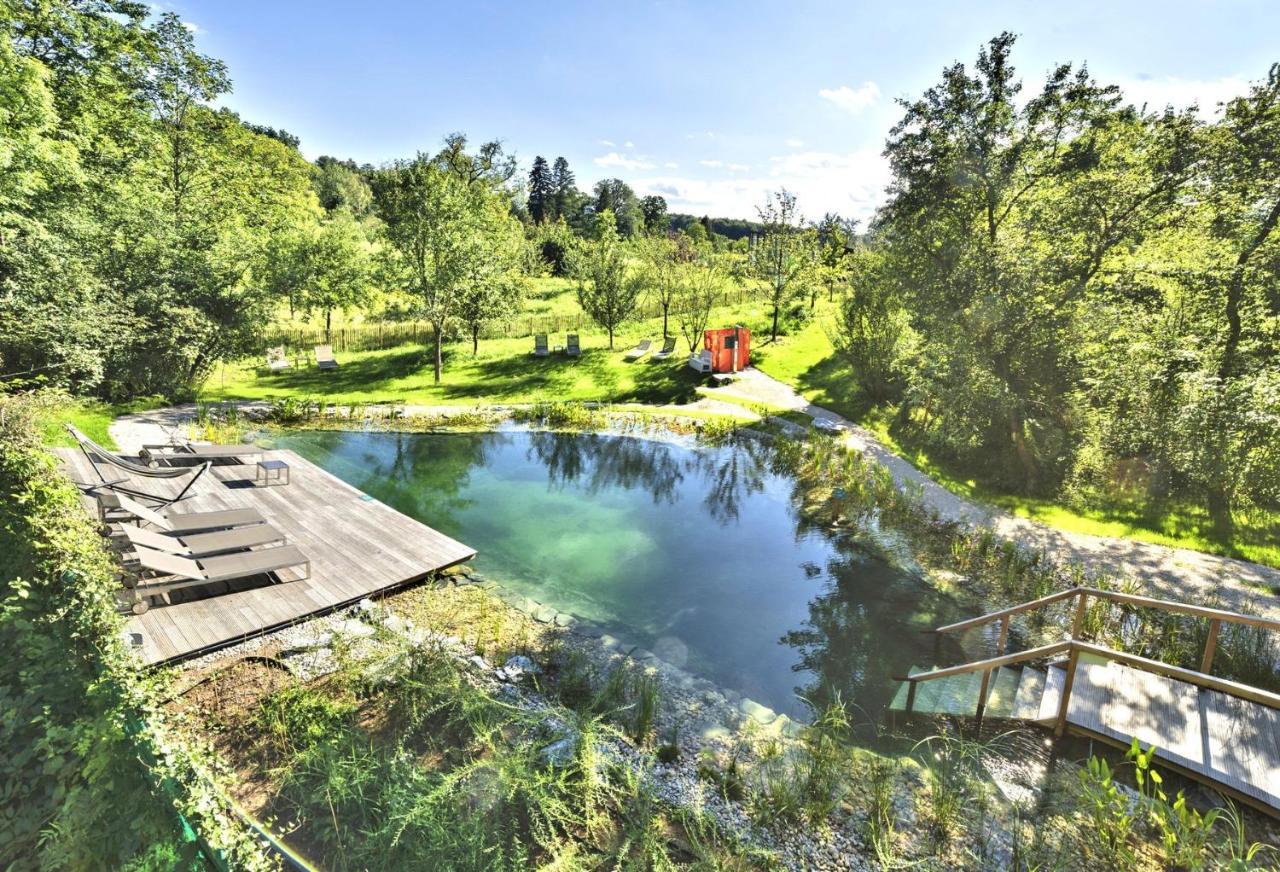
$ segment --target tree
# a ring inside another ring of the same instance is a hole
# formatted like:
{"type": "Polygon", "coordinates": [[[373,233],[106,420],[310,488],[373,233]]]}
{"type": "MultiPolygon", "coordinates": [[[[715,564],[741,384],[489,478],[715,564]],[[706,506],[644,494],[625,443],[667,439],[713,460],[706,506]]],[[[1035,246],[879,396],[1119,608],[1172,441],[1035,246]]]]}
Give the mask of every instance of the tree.
{"type": "MultiPolygon", "coordinates": [[[[835,213],[826,213],[817,226],[818,256],[822,283],[828,287],[829,300],[834,298],[835,288],[847,278],[848,260],[853,250],[857,221],[845,219],[835,213]]],[[[809,305],[812,311],[816,303],[816,295],[818,284],[814,283],[811,290],[809,305]]]]}
{"type": "Polygon", "coordinates": [[[366,216],[372,207],[372,196],[368,183],[353,161],[341,161],[329,156],[321,156],[315,162],[311,170],[312,181],[321,204],[329,213],[344,207],[358,218],[366,216]]]}
{"type": "Polygon", "coordinates": [[[375,202],[386,229],[388,273],[417,298],[424,316],[433,326],[435,382],[440,383],[443,363],[442,342],[446,326],[457,317],[462,298],[493,255],[496,239],[508,231],[503,223],[511,220],[494,188],[503,181],[503,162],[493,163],[494,153],[470,157],[459,149],[460,136],[447,139],[445,150],[434,158],[421,154],[413,161],[397,163],[375,175],[375,202]]]}
{"type": "Polygon", "coordinates": [[[850,365],[861,389],[868,398],[877,403],[898,398],[902,389],[902,358],[910,331],[908,315],[894,292],[892,282],[878,274],[887,267],[879,251],[864,251],[853,257],[850,287],[839,303],[834,330],[829,333],[834,348],[850,365]]]}
{"type": "Polygon", "coordinates": [[[522,267],[527,246],[519,224],[507,215],[503,201],[495,196],[486,200],[487,213],[484,217],[487,256],[468,260],[462,278],[456,315],[472,339],[473,355],[478,354],[479,335],[485,324],[519,311],[525,283],[522,267]]]}
{"type": "Polygon", "coordinates": [[[667,203],[663,197],[656,195],[650,195],[641,199],[639,205],[643,220],[644,230],[648,233],[666,233],[669,222],[667,212],[667,203]]]}
{"type": "Polygon", "coordinates": [[[556,158],[553,164],[551,181],[553,192],[552,196],[553,208],[552,213],[554,218],[570,220],[570,212],[575,203],[578,193],[576,187],[576,179],[565,158],[561,156],[556,158]]]}
{"type": "Polygon", "coordinates": [[[783,189],[767,196],[765,204],[757,209],[763,232],[751,252],[750,265],[753,277],[760,283],[762,296],[772,311],[771,340],[777,340],[780,310],[816,282],[816,242],[814,232],[804,227],[802,218],[796,209],[796,197],[783,189]]]}
{"type": "Polygon", "coordinates": [[[319,225],[318,229],[309,237],[305,261],[305,308],[324,312],[326,342],[331,337],[331,316],[335,307],[344,311],[363,302],[369,293],[370,266],[367,242],[360,226],[348,212],[339,211],[319,225]]]}
{"type": "Polygon", "coordinates": [[[643,281],[650,295],[657,301],[662,311],[663,322],[662,329],[664,339],[669,333],[669,310],[678,293],[681,265],[693,259],[694,253],[685,236],[657,232],[641,237],[636,246],[643,264],[642,271],[643,281]]]}
{"type": "Polygon", "coordinates": [[[554,207],[555,182],[545,159],[541,156],[536,156],[529,174],[528,193],[528,209],[530,218],[539,225],[549,218],[554,207]]]}
{"type": "Polygon", "coordinates": [[[617,230],[616,220],[612,212],[606,209],[595,216],[593,240],[582,242],[575,255],[573,272],[578,278],[577,293],[579,304],[593,321],[608,332],[609,348],[613,348],[615,330],[634,314],[643,290],[643,283],[627,273],[625,252],[617,230]]]}
{"type": "Polygon", "coordinates": [[[709,324],[711,315],[721,291],[722,277],[714,262],[708,259],[701,259],[681,263],[678,269],[678,282],[674,305],[676,319],[692,353],[701,342],[709,324]]]}
{"type": "Polygon", "coordinates": [[[596,215],[609,210],[615,215],[617,229],[620,235],[629,238],[639,232],[643,225],[643,217],[640,210],[639,202],[633,190],[623,181],[617,178],[600,180],[594,187],[594,208],[596,215]]]}

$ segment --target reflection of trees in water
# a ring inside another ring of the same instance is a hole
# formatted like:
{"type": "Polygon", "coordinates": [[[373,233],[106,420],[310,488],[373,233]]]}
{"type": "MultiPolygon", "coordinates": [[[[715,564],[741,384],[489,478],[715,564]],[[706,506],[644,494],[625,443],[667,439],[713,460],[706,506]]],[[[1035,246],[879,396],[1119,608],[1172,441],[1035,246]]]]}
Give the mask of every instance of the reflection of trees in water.
{"type": "Polygon", "coordinates": [[[809,602],[809,615],[800,628],[784,635],[781,642],[795,649],[800,659],[792,669],[809,673],[807,683],[795,691],[819,712],[838,695],[844,702],[855,704],[877,723],[895,688],[893,678],[913,665],[931,665],[933,638],[917,631],[919,627],[943,624],[955,617],[949,601],[925,588],[925,584],[881,560],[861,552],[853,542],[842,535],[832,542],[841,555],[828,562],[826,569],[831,581],[826,590],[809,602]]]}
{"type": "Polygon", "coordinates": [[[768,471],[767,454],[760,442],[746,441],[721,451],[695,454],[693,462],[711,483],[703,504],[709,515],[723,526],[737,520],[743,503],[752,495],[763,492],[768,471]]]}
{"type": "Polygon", "coordinates": [[[561,487],[568,483],[581,484],[590,495],[614,485],[630,488],[642,487],[649,491],[655,503],[675,503],[677,486],[684,480],[685,465],[669,444],[642,439],[544,432],[530,433],[529,456],[537,458],[547,469],[549,480],[554,486],[561,487]]]}

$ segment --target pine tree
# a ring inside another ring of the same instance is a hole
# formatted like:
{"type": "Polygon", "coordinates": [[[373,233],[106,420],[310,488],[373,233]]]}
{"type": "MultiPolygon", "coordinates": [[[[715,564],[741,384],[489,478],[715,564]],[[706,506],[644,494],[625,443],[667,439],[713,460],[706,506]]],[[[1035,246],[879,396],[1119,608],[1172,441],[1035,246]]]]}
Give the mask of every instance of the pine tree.
{"type": "Polygon", "coordinates": [[[554,209],[554,200],[556,191],[555,182],[547,162],[542,156],[536,156],[529,174],[528,203],[528,212],[535,223],[543,223],[549,216],[549,210],[554,209]]]}
{"type": "Polygon", "coordinates": [[[561,156],[555,159],[552,170],[553,200],[553,218],[556,219],[569,217],[566,213],[576,191],[575,185],[576,179],[565,158],[561,156]]]}

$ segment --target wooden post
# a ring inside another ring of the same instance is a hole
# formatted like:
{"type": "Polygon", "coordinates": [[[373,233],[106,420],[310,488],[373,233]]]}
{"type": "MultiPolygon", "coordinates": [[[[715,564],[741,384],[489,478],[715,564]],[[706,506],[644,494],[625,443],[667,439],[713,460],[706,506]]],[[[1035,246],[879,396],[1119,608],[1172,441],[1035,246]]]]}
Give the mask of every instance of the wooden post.
{"type": "Polygon", "coordinates": [[[908,693],[906,705],[906,712],[909,716],[913,711],[918,682],[908,680],[908,693]]]}
{"type": "Polygon", "coordinates": [[[1077,595],[1077,604],[1071,629],[1070,638],[1074,640],[1080,638],[1085,614],[1087,599],[1087,595],[1083,589],[1077,595]]]}
{"type": "Polygon", "coordinates": [[[1078,663],[1078,650],[1073,647],[1068,660],[1066,675],[1054,728],[1054,738],[1060,738],[1065,730],[1069,702],[1078,663]]]}
{"type": "MultiPolygon", "coordinates": [[[[986,670],[983,674],[975,715],[976,723],[976,729],[980,730],[987,702],[991,677],[996,670],[986,670]]],[[[1002,656],[1005,652],[1011,616],[1006,614],[1001,618],[1000,629],[996,649],[996,657],[1002,656]]]]}
{"type": "Polygon", "coordinates": [[[1206,674],[1210,674],[1215,653],[1220,629],[1220,620],[1215,618],[1210,621],[1208,635],[1205,646],[1199,671],[1206,674]]]}

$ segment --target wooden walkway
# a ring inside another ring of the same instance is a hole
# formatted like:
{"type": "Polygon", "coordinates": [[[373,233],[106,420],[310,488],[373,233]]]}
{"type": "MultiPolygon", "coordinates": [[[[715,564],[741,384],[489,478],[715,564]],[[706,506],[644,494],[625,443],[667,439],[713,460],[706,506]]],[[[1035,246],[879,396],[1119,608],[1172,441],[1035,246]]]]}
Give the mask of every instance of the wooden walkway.
{"type": "MultiPolygon", "coordinates": [[[[190,588],[171,594],[171,605],[155,600],[146,614],[128,617],[127,630],[142,635],[141,657],[147,665],[179,660],[242,640],[425,578],[433,572],[474,558],[476,551],[377,501],[291,451],[269,451],[265,458],[286,460],[292,477],[288,486],[255,487],[255,464],[213,466],[195,485],[195,495],[179,502],[175,511],[200,511],[254,507],[312,559],[312,577],[299,581],[300,571],[284,570],[275,580],[269,577],[190,588]]],[[[57,449],[67,475],[85,491],[85,509],[97,518],[96,503],[89,488],[99,480],[78,449],[57,449]]],[[[172,483],[136,477],[131,483],[136,489],[161,494],[178,490],[172,483]]]]}

